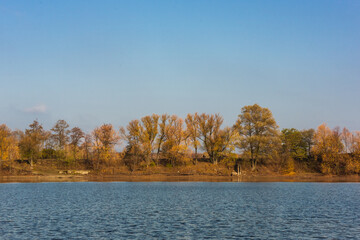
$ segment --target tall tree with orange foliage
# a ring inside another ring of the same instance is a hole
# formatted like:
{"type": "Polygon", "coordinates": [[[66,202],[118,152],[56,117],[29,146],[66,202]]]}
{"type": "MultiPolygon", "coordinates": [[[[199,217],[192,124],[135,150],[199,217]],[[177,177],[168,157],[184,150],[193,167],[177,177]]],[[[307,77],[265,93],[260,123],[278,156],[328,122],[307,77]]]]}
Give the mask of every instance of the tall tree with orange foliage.
{"type": "Polygon", "coordinates": [[[77,156],[76,158],[79,149],[79,145],[81,142],[81,138],[82,140],[85,136],[84,132],[78,127],[75,127],[70,130],[70,145],[72,149],[73,156],[76,163],[77,158],[77,156]]]}
{"type": "Polygon", "coordinates": [[[32,124],[29,125],[29,129],[26,129],[25,132],[20,141],[19,144],[20,151],[23,157],[29,159],[30,161],[31,166],[33,166],[34,161],[40,157],[41,151],[44,147],[44,143],[48,135],[39,122],[35,120],[32,124]]]}
{"type": "Polygon", "coordinates": [[[19,157],[18,141],[17,140],[14,133],[4,124],[3,124],[1,125],[0,126],[0,169],[3,165],[3,163],[10,168],[10,172],[12,167],[12,162],[19,157]]]}
{"type": "Polygon", "coordinates": [[[97,154],[96,164],[95,165],[98,170],[100,162],[104,163],[109,164],[111,163],[114,157],[115,152],[114,149],[115,145],[119,143],[120,138],[117,132],[116,132],[111,124],[103,124],[101,127],[97,127],[93,132],[92,134],[94,139],[94,147],[95,151],[97,154]]]}
{"type": "Polygon", "coordinates": [[[341,136],[339,128],[336,128],[332,130],[324,123],[319,126],[316,131],[314,138],[315,143],[313,147],[313,151],[316,157],[321,159],[321,172],[328,174],[340,174],[344,173],[345,169],[345,163],[340,155],[343,151],[344,147],[341,140],[341,136]]]}
{"type": "Polygon", "coordinates": [[[122,126],[120,129],[120,134],[122,139],[128,142],[127,143],[124,159],[125,164],[128,166],[131,171],[134,171],[136,166],[143,160],[145,159],[143,145],[142,143],[143,139],[142,134],[143,136],[143,129],[139,120],[131,120],[125,130],[122,126]]]}
{"type": "Polygon", "coordinates": [[[194,163],[197,164],[198,153],[198,149],[200,145],[199,139],[200,135],[199,131],[198,114],[196,113],[194,114],[188,114],[185,120],[186,125],[185,138],[189,140],[190,140],[191,145],[193,148],[195,152],[195,159],[194,163]]]}
{"type": "Polygon", "coordinates": [[[80,146],[80,147],[82,154],[83,158],[87,160],[87,162],[89,162],[91,157],[93,143],[93,139],[92,134],[85,134],[84,139],[84,140],[80,146]]]}
{"type": "Polygon", "coordinates": [[[157,157],[156,155],[157,163],[158,165],[160,153],[164,143],[166,140],[166,133],[167,129],[168,121],[170,117],[168,114],[164,114],[160,117],[158,133],[156,141],[156,151],[157,157]]]}
{"type": "Polygon", "coordinates": [[[343,157],[347,156],[346,157],[346,173],[349,174],[359,174],[360,172],[360,132],[350,132],[347,128],[343,128],[341,135],[341,139],[344,146],[343,157]]]}
{"type": "Polygon", "coordinates": [[[352,133],[352,135],[350,139],[349,150],[349,152],[355,156],[355,157],[360,159],[360,131],[355,131],[357,132],[352,133]]]}
{"type": "Polygon", "coordinates": [[[173,166],[180,162],[185,160],[185,156],[187,151],[187,147],[185,143],[185,134],[183,130],[183,119],[180,118],[175,115],[172,115],[169,119],[165,129],[165,140],[162,146],[162,152],[169,160],[170,158],[171,163],[173,166]]]}
{"type": "Polygon", "coordinates": [[[154,114],[150,116],[146,116],[142,118],[141,117],[141,121],[142,125],[140,129],[141,131],[141,141],[142,143],[146,164],[148,167],[150,163],[152,158],[151,157],[152,152],[155,150],[155,142],[158,132],[158,126],[159,116],[155,114],[154,114]]]}
{"type": "Polygon", "coordinates": [[[63,150],[66,144],[68,143],[69,139],[69,135],[70,131],[68,130],[69,124],[64,120],[58,120],[51,130],[53,132],[52,134],[52,138],[54,139],[56,146],[57,149],[62,150],[63,150]]]}
{"type": "Polygon", "coordinates": [[[341,140],[343,144],[344,148],[345,149],[343,149],[345,153],[351,153],[351,150],[352,146],[351,146],[353,142],[353,134],[345,127],[344,127],[341,133],[341,140]]]}
{"type": "Polygon", "coordinates": [[[301,131],[302,136],[303,140],[304,141],[306,145],[306,149],[307,157],[309,158],[311,155],[311,150],[314,144],[314,138],[315,130],[311,128],[312,129],[306,129],[301,131]]]}
{"type": "Polygon", "coordinates": [[[223,118],[218,114],[210,115],[204,113],[197,116],[199,136],[199,138],[202,142],[202,146],[203,148],[209,156],[212,163],[217,163],[223,148],[218,145],[221,143],[221,136],[222,132],[221,130],[221,126],[223,122],[223,118]]]}
{"type": "MultiPolygon", "coordinates": [[[[5,124],[1,124],[3,125],[0,125],[0,161],[2,161],[8,158],[8,150],[10,146],[11,143],[10,139],[11,135],[11,131],[5,124]]],[[[0,165],[1,167],[1,162],[0,165]]]]}
{"type": "Polygon", "coordinates": [[[277,148],[281,141],[279,137],[280,135],[276,122],[270,110],[262,107],[257,104],[246,106],[241,109],[241,113],[238,117],[237,121],[233,128],[237,130],[240,137],[238,144],[238,148],[243,152],[243,156],[249,159],[251,163],[252,170],[255,170],[259,159],[264,159],[270,157],[272,152],[277,148]]]}

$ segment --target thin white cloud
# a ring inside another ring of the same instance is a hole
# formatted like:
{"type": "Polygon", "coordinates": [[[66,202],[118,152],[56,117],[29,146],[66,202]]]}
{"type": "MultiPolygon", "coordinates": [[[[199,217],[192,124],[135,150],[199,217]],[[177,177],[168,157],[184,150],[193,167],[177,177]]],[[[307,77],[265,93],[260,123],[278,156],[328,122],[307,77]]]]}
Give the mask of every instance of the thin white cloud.
{"type": "Polygon", "coordinates": [[[47,110],[47,106],[44,104],[38,104],[40,105],[36,105],[32,107],[25,109],[24,111],[28,113],[45,113],[47,110]]]}

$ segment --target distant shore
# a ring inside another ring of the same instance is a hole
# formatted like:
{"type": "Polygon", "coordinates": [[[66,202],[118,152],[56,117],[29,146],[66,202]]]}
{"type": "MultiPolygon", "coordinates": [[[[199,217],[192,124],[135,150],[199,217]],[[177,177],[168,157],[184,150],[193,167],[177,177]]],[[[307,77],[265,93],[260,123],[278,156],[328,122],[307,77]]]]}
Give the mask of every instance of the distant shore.
{"type": "Polygon", "coordinates": [[[334,176],[315,174],[283,175],[262,175],[240,176],[225,176],[203,175],[186,175],[164,174],[153,174],[149,175],[141,174],[128,174],[106,175],[57,175],[20,175],[19,176],[9,175],[0,176],[0,183],[25,183],[48,182],[360,182],[360,175],[338,176],[334,176]]]}

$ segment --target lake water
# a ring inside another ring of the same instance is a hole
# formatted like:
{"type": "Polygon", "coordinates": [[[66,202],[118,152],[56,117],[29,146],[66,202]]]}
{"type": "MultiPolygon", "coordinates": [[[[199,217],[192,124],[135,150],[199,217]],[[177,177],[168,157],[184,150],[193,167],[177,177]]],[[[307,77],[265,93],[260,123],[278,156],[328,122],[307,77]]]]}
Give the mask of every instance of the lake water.
{"type": "Polygon", "coordinates": [[[116,182],[112,183],[76,182],[74,183],[18,183],[0,184],[0,239],[241,239],[360,239],[360,183],[249,183],[169,182],[116,182]]]}

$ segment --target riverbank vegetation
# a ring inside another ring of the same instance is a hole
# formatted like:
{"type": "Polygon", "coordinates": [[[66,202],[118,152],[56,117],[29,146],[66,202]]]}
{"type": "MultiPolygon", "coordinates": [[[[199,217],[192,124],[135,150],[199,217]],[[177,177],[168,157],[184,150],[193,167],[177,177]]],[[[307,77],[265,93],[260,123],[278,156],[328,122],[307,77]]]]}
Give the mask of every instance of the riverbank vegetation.
{"type": "Polygon", "coordinates": [[[72,127],[64,120],[58,120],[50,130],[45,130],[41,124],[36,120],[24,130],[11,130],[4,124],[0,125],[0,175],[19,175],[39,172],[57,173],[61,170],[70,169],[77,169],[88,170],[94,174],[126,174],[135,173],[156,174],[161,173],[194,175],[198,174],[221,175],[228,175],[240,172],[255,174],[269,173],[276,174],[317,173],[332,175],[341,175],[360,174],[360,132],[351,132],[346,128],[341,129],[338,127],[331,129],[325,124],[320,125],[316,130],[312,129],[299,130],[293,128],[280,130],[270,110],[256,104],[243,107],[236,121],[233,126],[223,126],[223,118],[218,114],[189,114],[183,119],[175,115],[164,114],[160,115],[155,114],[131,121],[127,125],[118,129],[110,124],[104,124],[96,128],[91,133],[85,133],[78,127],[72,127]]]}

